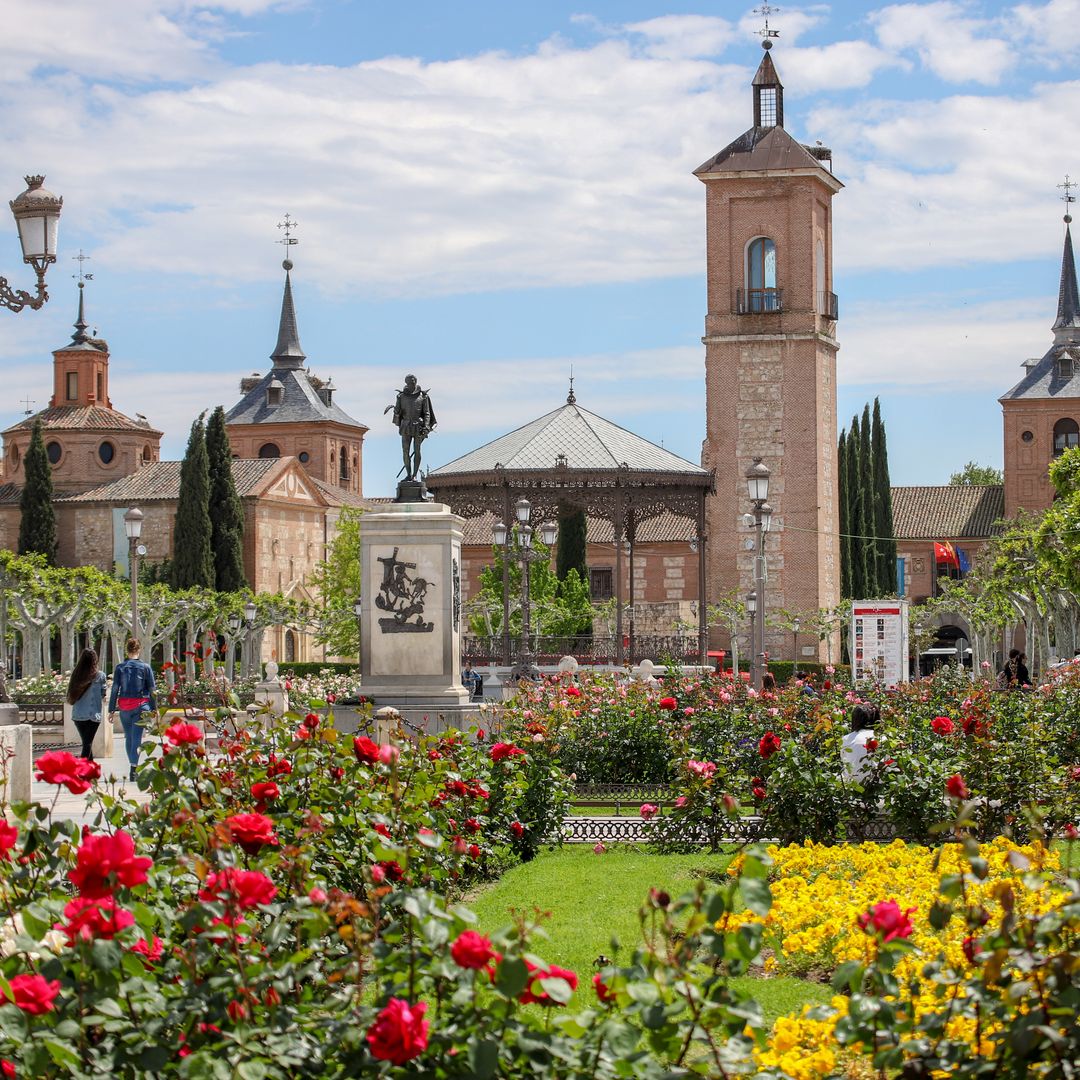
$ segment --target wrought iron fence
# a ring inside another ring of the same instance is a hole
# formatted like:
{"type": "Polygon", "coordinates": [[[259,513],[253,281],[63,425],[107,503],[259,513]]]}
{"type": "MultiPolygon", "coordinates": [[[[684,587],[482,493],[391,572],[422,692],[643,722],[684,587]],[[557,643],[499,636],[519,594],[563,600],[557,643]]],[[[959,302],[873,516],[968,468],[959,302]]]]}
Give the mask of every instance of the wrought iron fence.
{"type": "MultiPolygon", "coordinates": [[[[565,656],[573,656],[580,664],[609,665],[617,663],[617,640],[615,636],[582,635],[569,637],[541,636],[534,639],[533,658],[538,665],[555,665],[565,656]]],[[[635,635],[624,650],[624,660],[633,664],[648,658],[657,662],[672,658],[683,663],[700,663],[702,659],[697,638],[686,635],[635,635]]],[[[499,636],[489,637],[466,635],[463,642],[463,659],[475,665],[504,664],[504,639],[499,636]]],[[[512,637],[510,643],[509,663],[513,663],[519,658],[521,637],[512,637]]]]}

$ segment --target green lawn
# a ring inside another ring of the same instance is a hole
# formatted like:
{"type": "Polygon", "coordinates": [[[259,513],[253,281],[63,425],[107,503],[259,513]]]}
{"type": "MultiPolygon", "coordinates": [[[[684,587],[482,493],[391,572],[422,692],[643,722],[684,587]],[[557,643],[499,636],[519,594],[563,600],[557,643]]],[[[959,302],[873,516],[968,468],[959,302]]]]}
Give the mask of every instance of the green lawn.
{"type": "MultiPolygon", "coordinates": [[[[663,856],[616,846],[597,856],[589,845],[568,845],[560,850],[542,852],[533,862],[516,867],[469,899],[468,905],[477,914],[482,931],[492,932],[510,923],[510,909],[532,913],[535,907],[550,914],[543,924],[549,940],[537,939],[533,950],[544,959],[576,971],[587,995],[595,959],[602,955],[620,963],[628,963],[640,939],[638,912],[651,887],[663,888],[675,897],[688,890],[699,876],[722,873],[730,856],[701,854],[663,856]],[[618,952],[612,946],[613,935],[619,942],[618,952]]],[[[734,980],[735,984],[751,986],[771,1022],[777,1016],[798,1009],[803,1003],[829,1000],[830,992],[827,986],[789,978],[734,980]]]]}

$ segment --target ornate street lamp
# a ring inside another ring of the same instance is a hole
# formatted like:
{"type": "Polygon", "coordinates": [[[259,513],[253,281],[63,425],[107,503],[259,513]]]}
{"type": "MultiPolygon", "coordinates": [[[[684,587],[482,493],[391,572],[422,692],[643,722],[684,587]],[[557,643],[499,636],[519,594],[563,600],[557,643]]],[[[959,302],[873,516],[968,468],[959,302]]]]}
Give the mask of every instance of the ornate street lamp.
{"type": "Polygon", "coordinates": [[[798,635],[801,628],[801,622],[799,618],[795,618],[792,623],[793,641],[793,676],[798,667],[798,635]]]}
{"type": "Polygon", "coordinates": [[[757,456],[745,474],[749,496],[753,505],[753,526],[756,532],[754,571],[755,600],[760,612],[752,642],[751,684],[759,690],[764,671],[765,647],[765,623],[766,619],[765,586],[767,579],[767,570],[764,549],[764,536],[771,526],[772,508],[767,502],[771,472],[757,456]]]}
{"type": "MultiPolygon", "coordinates": [[[[531,503],[526,498],[520,498],[515,505],[516,523],[511,531],[503,522],[497,522],[492,529],[493,541],[497,546],[505,548],[504,556],[507,560],[511,559],[522,564],[522,640],[517,661],[510,670],[510,680],[514,682],[524,679],[537,679],[539,674],[534,662],[531,646],[530,567],[533,562],[550,560],[550,551],[532,549],[534,531],[530,522],[532,511],[531,503]]],[[[540,526],[540,537],[547,550],[556,542],[558,530],[557,522],[547,521],[540,526]]],[[[509,642],[508,618],[504,627],[504,638],[509,642]]]]}
{"type": "Polygon", "coordinates": [[[131,584],[131,601],[132,637],[139,639],[138,588],[138,558],[146,553],[146,548],[139,543],[144,516],[143,512],[137,508],[131,508],[125,512],[123,519],[129,547],[129,564],[131,584]]]}
{"type": "Polygon", "coordinates": [[[55,262],[59,220],[63,199],[43,188],[44,175],[26,176],[27,189],[9,204],[17,225],[24,262],[33,266],[37,276],[37,289],[35,297],[23,290],[13,290],[5,278],[0,277],[0,305],[18,313],[25,307],[39,309],[48,299],[45,283],[46,267],[55,262]]]}
{"type": "Polygon", "coordinates": [[[357,623],[358,641],[358,662],[361,655],[360,651],[360,637],[362,630],[362,612],[363,610],[362,595],[358,595],[353,607],[357,623]]]}
{"type": "Polygon", "coordinates": [[[249,600],[245,605],[243,610],[245,629],[244,662],[242,666],[242,677],[250,677],[253,672],[252,641],[253,626],[257,612],[255,603],[249,600]]]}

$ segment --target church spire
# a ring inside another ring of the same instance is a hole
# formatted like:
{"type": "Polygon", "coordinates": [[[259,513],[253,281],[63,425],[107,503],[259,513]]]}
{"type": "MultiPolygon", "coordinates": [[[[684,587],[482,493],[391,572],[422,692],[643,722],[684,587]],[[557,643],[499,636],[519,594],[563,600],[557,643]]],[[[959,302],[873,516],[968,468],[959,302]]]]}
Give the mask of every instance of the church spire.
{"type": "Polygon", "coordinates": [[[83,344],[91,340],[91,336],[87,333],[88,325],[85,319],[84,302],[84,283],[81,279],[78,283],[79,295],[77,322],[74,323],[75,331],[72,338],[73,344],[83,344]]]}
{"type": "Polygon", "coordinates": [[[286,276],[279,325],[277,343],[271,358],[277,368],[301,368],[306,358],[299,341],[297,323],[292,294],[290,272],[293,267],[292,261],[287,259],[281,263],[286,272],[286,276]]]}
{"type": "MultiPolygon", "coordinates": [[[[1078,288],[1070,225],[1072,220],[1071,214],[1066,213],[1063,219],[1066,225],[1059,289],[1057,317],[1053,327],[1056,341],[1075,340],[1080,334],[1080,292],[1078,288]]],[[[1071,202],[1076,200],[1071,194],[1071,188],[1077,185],[1066,176],[1064,184],[1058,186],[1065,189],[1064,199],[1067,211],[1071,202]]]]}

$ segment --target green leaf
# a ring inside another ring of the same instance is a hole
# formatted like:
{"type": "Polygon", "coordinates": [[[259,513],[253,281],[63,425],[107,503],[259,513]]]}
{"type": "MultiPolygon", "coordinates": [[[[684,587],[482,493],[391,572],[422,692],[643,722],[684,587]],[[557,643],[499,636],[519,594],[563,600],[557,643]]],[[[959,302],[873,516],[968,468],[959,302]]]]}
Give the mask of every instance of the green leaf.
{"type": "Polygon", "coordinates": [[[468,1060],[473,1073],[477,1080],[485,1080],[494,1075],[498,1062],[499,1045],[495,1040],[485,1040],[470,1044],[468,1051],[468,1060]]]}
{"type": "Polygon", "coordinates": [[[53,921],[39,904],[32,903],[25,906],[21,911],[23,925],[27,935],[40,941],[51,927],[53,921]]]}
{"type": "Polygon", "coordinates": [[[248,1060],[239,1063],[236,1069],[236,1073],[240,1080],[264,1080],[267,1075],[267,1071],[266,1066],[261,1062],[252,1060],[248,1060]]]}
{"type": "Polygon", "coordinates": [[[524,990],[528,980],[528,970],[523,960],[519,958],[509,958],[503,960],[497,970],[495,985],[496,989],[506,997],[515,998],[524,990]]]}
{"type": "Polygon", "coordinates": [[[856,993],[862,982],[864,973],[863,964],[853,960],[845,962],[838,966],[831,979],[831,985],[837,990],[849,989],[852,994],[856,993]]]}
{"type": "Polygon", "coordinates": [[[941,930],[948,924],[952,917],[954,912],[952,905],[937,900],[931,906],[928,913],[928,919],[932,927],[936,930],[941,930]]]}
{"type": "Polygon", "coordinates": [[[750,878],[742,877],[739,884],[744,902],[753,913],[762,916],[768,913],[772,905],[771,891],[767,881],[763,878],[750,877],[750,878]]]}
{"type": "Polygon", "coordinates": [[[565,1004],[569,1002],[573,991],[568,983],[564,978],[556,976],[539,979],[538,983],[548,997],[560,1004],[565,1004]]]}
{"type": "Polygon", "coordinates": [[[638,981],[628,983],[626,989],[631,999],[643,1005],[649,1006],[655,1004],[659,999],[659,993],[657,987],[651,982],[638,981]]]}
{"type": "Polygon", "coordinates": [[[50,1056],[57,1065],[77,1067],[80,1065],[80,1058],[77,1052],[71,1047],[52,1038],[44,1038],[43,1043],[50,1056]]]}

